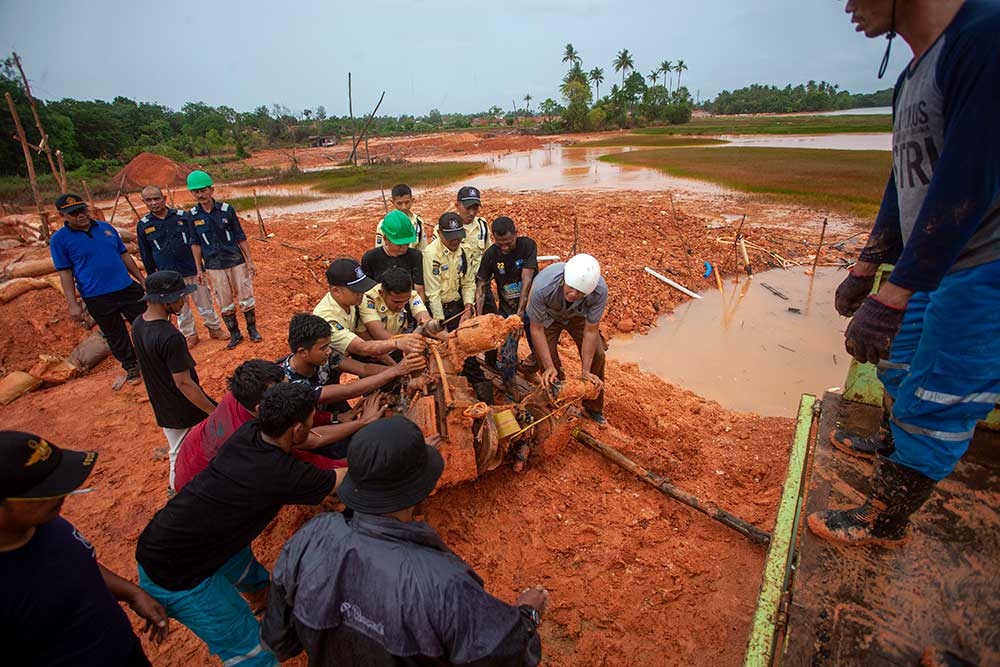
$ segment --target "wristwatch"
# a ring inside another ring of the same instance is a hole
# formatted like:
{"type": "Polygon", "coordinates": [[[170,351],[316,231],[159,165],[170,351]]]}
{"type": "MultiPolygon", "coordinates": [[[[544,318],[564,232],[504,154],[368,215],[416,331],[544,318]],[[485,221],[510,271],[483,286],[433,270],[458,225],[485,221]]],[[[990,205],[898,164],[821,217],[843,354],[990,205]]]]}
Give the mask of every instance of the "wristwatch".
{"type": "Polygon", "coordinates": [[[541,621],[541,616],[537,609],[528,605],[521,605],[519,608],[533,623],[536,627],[540,625],[541,621]]]}

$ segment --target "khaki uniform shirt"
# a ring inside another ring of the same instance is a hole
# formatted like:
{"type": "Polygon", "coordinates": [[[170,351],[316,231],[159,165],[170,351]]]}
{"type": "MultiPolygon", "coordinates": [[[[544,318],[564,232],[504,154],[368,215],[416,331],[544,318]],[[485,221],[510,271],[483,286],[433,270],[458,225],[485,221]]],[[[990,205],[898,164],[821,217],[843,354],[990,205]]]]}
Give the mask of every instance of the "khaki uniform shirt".
{"type": "Polygon", "coordinates": [[[423,250],[424,286],[431,316],[437,319],[444,319],[443,304],[461,300],[464,305],[475,304],[476,274],[472,269],[462,246],[451,253],[438,237],[423,250]]]}
{"type": "Polygon", "coordinates": [[[416,321],[417,315],[428,312],[422,300],[414,289],[411,294],[408,306],[397,312],[391,311],[385,303],[380,290],[380,286],[376,286],[366,293],[359,310],[362,323],[366,324],[370,322],[381,321],[388,333],[394,336],[403,332],[411,320],[416,321]]]}
{"type": "MultiPolygon", "coordinates": [[[[424,233],[423,222],[419,215],[412,213],[408,215],[416,231],[417,240],[408,246],[421,251],[428,245],[427,239],[424,233]]],[[[375,248],[384,245],[384,238],[382,222],[380,219],[376,229],[375,242],[375,248]]]]}
{"type": "Polygon", "coordinates": [[[353,307],[345,311],[328,292],[313,310],[313,314],[323,318],[330,323],[332,329],[331,336],[331,345],[333,349],[342,355],[347,355],[347,349],[351,342],[361,333],[367,331],[360,318],[358,308],[353,307]]]}

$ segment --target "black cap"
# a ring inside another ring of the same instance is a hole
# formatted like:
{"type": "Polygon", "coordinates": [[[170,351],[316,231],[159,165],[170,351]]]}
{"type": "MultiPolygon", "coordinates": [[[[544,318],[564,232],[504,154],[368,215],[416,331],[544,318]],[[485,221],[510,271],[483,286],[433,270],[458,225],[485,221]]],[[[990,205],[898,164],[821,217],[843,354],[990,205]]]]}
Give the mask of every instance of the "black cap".
{"type": "Polygon", "coordinates": [[[197,290],[197,285],[187,285],[179,272],[168,270],[154,272],[145,279],[146,294],[141,300],[156,303],[172,303],[197,290]]]}
{"type": "Polygon", "coordinates": [[[481,204],[481,197],[480,192],[477,188],[470,186],[463,186],[458,192],[457,198],[460,203],[467,204],[481,204]]]}
{"type": "Polygon", "coordinates": [[[445,238],[450,240],[466,238],[466,233],[463,224],[462,218],[456,213],[452,212],[446,212],[438,219],[437,231],[445,238]]]}
{"type": "Polygon", "coordinates": [[[70,193],[63,193],[55,201],[55,206],[60,213],[74,213],[89,206],[79,195],[70,193]]]}
{"type": "Polygon", "coordinates": [[[326,271],[327,285],[347,287],[353,291],[363,293],[375,287],[378,283],[366,275],[360,264],[356,260],[349,258],[343,258],[332,261],[326,271]]]}
{"type": "Polygon", "coordinates": [[[417,424],[402,416],[394,416],[377,420],[358,431],[351,439],[347,454],[348,471],[336,494],[346,506],[356,511],[372,514],[387,514],[414,506],[429,495],[434,488],[444,469],[444,460],[439,452],[425,443],[424,436],[417,424]]]}
{"type": "Polygon", "coordinates": [[[77,451],[62,449],[36,435],[17,431],[0,431],[0,499],[47,499],[65,496],[79,488],[90,474],[97,459],[97,451],[77,451]]]}

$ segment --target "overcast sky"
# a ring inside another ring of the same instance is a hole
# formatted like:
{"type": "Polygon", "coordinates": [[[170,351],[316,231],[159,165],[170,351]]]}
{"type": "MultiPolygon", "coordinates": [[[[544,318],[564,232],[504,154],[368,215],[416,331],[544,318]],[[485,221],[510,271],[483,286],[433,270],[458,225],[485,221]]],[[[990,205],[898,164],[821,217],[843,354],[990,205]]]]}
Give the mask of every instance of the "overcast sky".
{"type": "Polygon", "coordinates": [[[606,74],[601,94],[620,78],[611,65],[617,51],[626,47],[633,53],[637,69],[645,75],[663,60],[686,60],[682,83],[702,99],[755,82],[779,85],[823,79],[857,93],[889,87],[910,56],[905,43],[897,39],[887,77],[879,82],[875,76],[885,42],[855,34],[841,0],[727,0],[616,2],[609,0],[502,0],[498,2],[393,1],[373,0],[359,2],[246,0],[159,2],[147,0],[0,0],[0,49],[21,54],[36,95],[42,98],[110,99],[119,95],[178,108],[189,100],[245,110],[279,102],[296,112],[324,104],[328,114],[347,114],[347,72],[353,71],[355,114],[371,109],[383,89],[388,92],[379,113],[424,115],[433,107],[445,112],[475,112],[495,104],[505,108],[531,93],[534,107],[547,96],[557,99],[564,45],[570,41],[581,54],[584,68],[602,67],[606,74]]]}

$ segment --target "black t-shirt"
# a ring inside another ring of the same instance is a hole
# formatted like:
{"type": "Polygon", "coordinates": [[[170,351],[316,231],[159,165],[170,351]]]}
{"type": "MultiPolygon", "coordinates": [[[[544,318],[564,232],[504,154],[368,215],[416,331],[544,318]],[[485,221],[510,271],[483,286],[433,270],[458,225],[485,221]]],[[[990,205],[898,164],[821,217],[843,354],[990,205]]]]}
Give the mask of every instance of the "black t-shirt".
{"type": "Polygon", "coordinates": [[[414,285],[424,285],[422,252],[413,248],[408,248],[406,253],[397,257],[393,257],[387,254],[382,246],[368,250],[363,256],[361,263],[363,272],[378,282],[382,282],[382,275],[388,268],[399,267],[409,272],[414,285]]]}
{"type": "Polygon", "coordinates": [[[165,428],[181,429],[190,428],[206,418],[206,413],[187,399],[176,386],[172,374],[190,370],[194,381],[198,382],[194,361],[188,349],[183,335],[167,320],[146,320],[140,315],[133,323],[132,338],[149,399],[158,425],[165,428]]]}
{"type": "Polygon", "coordinates": [[[332,492],[336,485],[336,471],[320,470],[263,441],[258,421],[252,420],[242,426],[229,438],[206,468],[187,484],[155,515],[139,537],[135,556],[149,577],[162,588],[176,591],[192,589],[220,569],[229,560],[252,542],[286,504],[316,505],[332,492]]]}
{"type": "Polygon", "coordinates": [[[478,280],[495,280],[498,296],[506,307],[508,313],[516,313],[521,293],[521,273],[524,268],[537,270],[537,244],[533,239],[520,235],[512,252],[508,254],[502,253],[498,245],[493,244],[484,252],[477,276],[478,280]]]}
{"type": "Polygon", "coordinates": [[[14,551],[0,552],[0,639],[3,647],[3,664],[30,665],[34,667],[104,667],[110,665],[137,667],[150,665],[125,613],[108,588],[99,569],[93,546],[65,519],[59,517],[37,527],[31,541],[14,551]]]}

